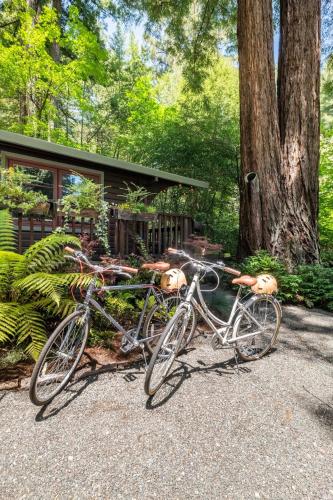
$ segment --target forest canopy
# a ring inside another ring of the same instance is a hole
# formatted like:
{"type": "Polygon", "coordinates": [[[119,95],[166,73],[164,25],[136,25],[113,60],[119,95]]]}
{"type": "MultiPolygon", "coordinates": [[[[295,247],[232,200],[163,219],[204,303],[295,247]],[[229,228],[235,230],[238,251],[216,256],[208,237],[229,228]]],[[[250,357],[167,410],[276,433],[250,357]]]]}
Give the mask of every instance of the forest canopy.
{"type": "MultiPolygon", "coordinates": [[[[150,0],[120,2],[69,0],[8,0],[2,2],[0,8],[0,128],[123,159],[208,181],[211,189],[194,191],[179,188],[160,195],[156,202],[162,210],[191,214],[204,225],[206,234],[214,240],[222,243],[226,251],[235,252],[238,239],[240,156],[239,107],[239,74],[236,46],[236,17],[237,5],[235,1],[208,2],[193,1],[167,2],[160,9],[150,0]],[[145,36],[135,37],[137,23],[145,32],[145,36]]],[[[333,69],[329,29],[326,22],[327,1],[323,5],[325,56],[322,67],[322,109],[320,189],[320,228],[322,246],[329,247],[332,243],[333,225],[332,190],[333,132],[332,113],[333,91],[333,69]]]]}

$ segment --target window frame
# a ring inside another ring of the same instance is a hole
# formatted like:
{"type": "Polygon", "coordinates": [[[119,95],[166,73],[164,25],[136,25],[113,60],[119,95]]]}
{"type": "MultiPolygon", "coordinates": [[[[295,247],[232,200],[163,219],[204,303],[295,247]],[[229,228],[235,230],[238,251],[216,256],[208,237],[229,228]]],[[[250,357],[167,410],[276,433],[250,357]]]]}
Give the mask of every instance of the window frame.
{"type": "Polygon", "coordinates": [[[8,152],[2,151],[2,163],[5,168],[9,168],[17,163],[28,167],[47,170],[54,172],[54,176],[55,182],[53,188],[53,193],[54,199],[49,201],[56,202],[61,197],[62,185],[62,175],[66,173],[72,173],[73,170],[84,175],[98,183],[104,186],[104,172],[93,168],[79,167],[73,164],[69,164],[64,162],[59,162],[51,160],[46,160],[36,157],[8,152]]]}

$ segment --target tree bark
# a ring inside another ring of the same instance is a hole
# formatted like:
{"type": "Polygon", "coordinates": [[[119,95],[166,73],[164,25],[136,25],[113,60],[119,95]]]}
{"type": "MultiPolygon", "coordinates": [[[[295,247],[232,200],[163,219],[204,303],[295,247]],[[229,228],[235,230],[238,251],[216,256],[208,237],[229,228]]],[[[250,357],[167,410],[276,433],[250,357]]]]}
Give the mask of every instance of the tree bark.
{"type": "MultiPolygon", "coordinates": [[[[58,63],[60,62],[60,54],[61,56],[59,42],[56,40],[54,40],[51,45],[50,54],[54,61],[58,63]]],[[[61,18],[62,10],[62,0],[52,0],[52,8],[56,11],[59,27],[60,27],[61,18]]]]}
{"type": "Polygon", "coordinates": [[[317,221],[318,215],[318,180],[320,131],[319,127],[320,93],[320,0],[281,0],[281,30],[278,81],[279,118],[281,145],[281,165],[284,196],[284,206],[280,229],[277,233],[273,248],[276,255],[283,257],[291,268],[296,264],[318,262],[319,254],[317,221]]]}
{"type": "Polygon", "coordinates": [[[266,249],[286,262],[290,269],[301,263],[318,262],[319,256],[317,227],[318,205],[319,119],[320,10],[320,0],[281,0],[281,33],[278,78],[278,100],[274,76],[272,11],[271,0],[238,0],[238,30],[241,118],[241,163],[239,256],[248,255],[259,249],[266,249]],[[255,180],[248,182],[244,181],[249,171],[258,175],[247,176],[255,180]]]}
{"type": "Polygon", "coordinates": [[[261,248],[271,249],[272,232],[278,223],[281,208],[280,183],[280,152],[276,90],[274,69],[272,7],[271,0],[238,0],[238,45],[240,77],[240,125],[241,147],[240,204],[240,235],[238,251],[240,258],[250,254],[261,248]]]}

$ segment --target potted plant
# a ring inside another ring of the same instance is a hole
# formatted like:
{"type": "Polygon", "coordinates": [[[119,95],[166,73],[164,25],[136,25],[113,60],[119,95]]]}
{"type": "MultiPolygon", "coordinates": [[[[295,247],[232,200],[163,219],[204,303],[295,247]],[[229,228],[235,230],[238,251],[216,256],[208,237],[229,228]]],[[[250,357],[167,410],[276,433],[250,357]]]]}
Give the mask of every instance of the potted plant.
{"type": "Polygon", "coordinates": [[[124,200],[124,202],[118,205],[116,216],[120,219],[138,221],[147,221],[156,220],[156,209],[154,206],[146,204],[145,202],[152,193],[142,186],[138,186],[134,183],[130,183],[131,185],[125,183],[127,187],[123,188],[124,194],[120,195],[124,200]]]}
{"type": "Polygon", "coordinates": [[[75,217],[87,217],[96,219],[95,229],[97,238],[102,244],[106,252],[109,252],[108,234],[109,204],[104,199],[104,187],[78,173],[73,171],[73,175],[80,177],[80,182],[72,185],[67,188],[67,193],[58,202],[58,214],[65,216],[65,226],[68,225],[70,218],[75,217]]]}
{"type": "Polygon", "coordinates": [[[1,180],[0,185],[0,208],[7,208],[14,212],[21,213],[25,215],[31,213],[43,215],[49,212],[50,206],[47,196],[40,192],[29,189],[29,187],[35,180],[34,176],[23,171],[18,168],[10,168],[6,169],[0,169],[0,176],[1,180]]]}

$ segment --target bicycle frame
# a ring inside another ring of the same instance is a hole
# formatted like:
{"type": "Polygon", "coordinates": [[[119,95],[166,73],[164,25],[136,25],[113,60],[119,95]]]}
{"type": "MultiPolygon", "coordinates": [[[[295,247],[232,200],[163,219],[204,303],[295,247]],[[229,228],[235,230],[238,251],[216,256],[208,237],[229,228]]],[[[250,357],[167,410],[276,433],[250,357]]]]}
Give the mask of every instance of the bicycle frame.
{"type": "Polygon", "coordinates": [[[84,308],[88,317],[90,316],[90,306],[102,314],[102,316],[106,319],[119,331],[123,334],[128,341],[132,343],[134,348],[152,339],[154,336],[143,339],[138,339],[146,313],[151,295],[153,295],[156,301],[160,304],[163,302],[162,298],[163,294],[160,290],[156,290],[155,284],[155,280],[157,272],[153,272],[153,274],[150,283],[145,284],[123,285],[115,285],[96,287],[97,276],[94,278],[87,288],[87,293],[84,302],[78,305],[78,309],[84,308]],[[147,290],[142,311],[141,311],[138,323],[134,331],[134,335],[128,333],[134,329],[127,330],[111,315],[105,311],[105,309],[93,298],[93,294],[97,292],[112,291],[141,290],[146,290],[147,290]]]}
{"type": "Polygon", "coordinates": [[[232,347],[232,344],[247,337],[252,337],[263,331],[263,329],[256,319],[248,311],[247,307],[254,297],[254,295],[251,297],[243,304],[241,300],[242,286],[239,287],[228,321],[226,322],[214,315],[205,302],[200,285],[200,269],[198,269],[193,278],[186,297],[184,303],[189,306],[191,304],[198,312],[212,330],[219,338],[221,341],[223,346],[228,346],[232,347]],[[234,323],[236,317],[240,311],[244,314],[256,324],[259,330],[251,333],[240,336],[236,339],[230,338],[230,333],[232,330],[234,323]],[[194,297],[195,291],[197,294],[198,300],[194,297]]]}

